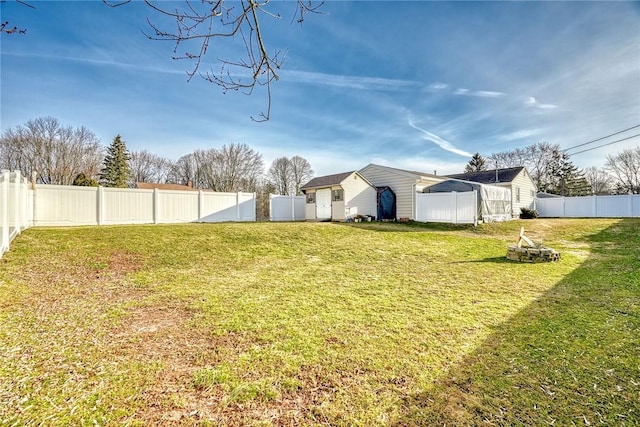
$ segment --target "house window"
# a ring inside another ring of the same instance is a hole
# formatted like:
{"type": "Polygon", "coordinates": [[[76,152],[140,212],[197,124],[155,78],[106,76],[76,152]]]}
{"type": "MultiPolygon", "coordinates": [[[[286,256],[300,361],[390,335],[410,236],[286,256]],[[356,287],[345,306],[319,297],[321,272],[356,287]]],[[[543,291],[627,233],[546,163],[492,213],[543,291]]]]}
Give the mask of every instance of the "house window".
{"type": "Polygon", "coordinates": [[[344,197],[344,193],[343,189],[335,189],[337,190],[332,190],[332,201],[336,202],[341,201],[343,201],[344,197]]]}
{"type": "Polygon", "coordinates": [[[518,203],[520,202],[520,187],[516,187],[516,189],[515,202],[518,203]]]}
{"type": "Polygon", "coordinates": [[[311,204],[315,203],[315,192],[311,192],[306,194],[306,203],[311,204]]]}

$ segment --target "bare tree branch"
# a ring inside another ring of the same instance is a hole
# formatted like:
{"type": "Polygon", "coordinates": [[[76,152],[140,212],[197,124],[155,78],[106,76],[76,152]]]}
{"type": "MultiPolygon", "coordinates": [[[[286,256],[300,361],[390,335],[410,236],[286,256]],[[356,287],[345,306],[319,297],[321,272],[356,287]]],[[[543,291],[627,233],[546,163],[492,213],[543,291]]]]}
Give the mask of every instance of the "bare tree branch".
{"type": "MultiPolygon", "coordinates": [[[[242,0],[235,2],[220,0],[185,0],[182,8],[169,9],[157,1],[144,0],[145,4],[157,15],[170,18],[175,21],[175,28],[170,30],[166,29],[151,19],[146,18],[151,31],[144,35],[151,40],[170,41],[175,43],[172,59],[192,61],[192,67],[187,71],[188,81],[198,74],[206,80],[221,87],[224,92],[231,90],[241,90],[249,96],[257,86],[265,87],[267,95],[267,109],[257,117],[250,117],[255,121],[264,121],[269,120],[272,102],[271,82],[279,80],[278,71],[284,62],[285,56],[279,49],[269,54],[259,19],[264,16],[279,20],[281,16],[268,10],[269,0],[242,0]],[[245,48],[244,55],[238,59],[234,60],[220,56],[216,58],[220,65],[220,72],[207,71],[201,72],[202,60],[209,50],[212,39],[240,37],[245,48]]],[[[307,13],[318,13],[324,1],[297,0],[294,19],[299,25],[303,22],[307,13]]],[[[114,1],[110,0],[102,0],[107,6],[116,7],[130,3],[131,0],[114,1]]]]}

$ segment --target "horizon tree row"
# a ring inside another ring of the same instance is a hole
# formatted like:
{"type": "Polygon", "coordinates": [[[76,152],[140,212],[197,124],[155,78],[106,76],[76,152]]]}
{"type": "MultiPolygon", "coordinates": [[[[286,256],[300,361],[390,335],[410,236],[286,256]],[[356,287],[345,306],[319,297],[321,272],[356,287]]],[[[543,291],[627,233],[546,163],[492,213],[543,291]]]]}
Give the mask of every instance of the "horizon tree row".
{"type": "Polygon", "coordinates": [[[137,182],[184,184],[196,188],[224,192],[235,192],[242,191],[263,193],[267,191],[278,194],[298,194],[300,186],[313,177],[313,171],[309,162],[300,156],[282,157],[274,160],[270,168],[266,171],[262,155],[245,144],[233,143],[218,148],[198,149],[173,161],[145,150],[130,152],[121,136],[117,135],[109,147],[103,147],[94,133],[84,127],[64,126],[54,117],[41,117],[5,130],[0,138],[0,168],[20,171],[40,184],[121,187],[135,187],[137,182]]]}

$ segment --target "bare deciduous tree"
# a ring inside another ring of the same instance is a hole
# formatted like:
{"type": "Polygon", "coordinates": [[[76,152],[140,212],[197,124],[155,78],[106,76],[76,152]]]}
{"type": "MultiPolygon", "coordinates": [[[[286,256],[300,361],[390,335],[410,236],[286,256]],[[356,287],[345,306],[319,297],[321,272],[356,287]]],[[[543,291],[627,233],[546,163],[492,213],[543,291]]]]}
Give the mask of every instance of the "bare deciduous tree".
{"type": "Polygon", "coordinates": [[[281,157],[274,160],[267,174],[277,194],[286,195],[296,195],[301,194],[300,187],[310,179],[313,175],[313,171],[309,162],[305,159],[299,156],[295,156],[290,159],[286,157],[281,157]]]}
{"type": "Polygon", "coordinates": [[[96,177],[100,169],[104,154],[103,148],[95,135],[85,127],[76,128],[61,125],[56,118],[44,117],[31,120],[24,124],[5,130],[0,141],[0,167],[7,169],[20,170],[24,175],[31,176],[34,172],[38,183],[48,184],[71,185],[78,174],[83,173],[88,177],[96,177]]]}
{"type": "Polygon", "coordinates": [[[286,157],[280,157],[273,161],[267,173],[269,180],[273,184],[275,193],[281,195],[289,195],[292,189],[292,176],[293,174],[291,161],[286,157]]]}
{"type": "Polygon", "coordinates": [[[301,193],[300,188],[313,177],[314,172],[309,162],[305,159],[299,156],[293,156],[290,160],[292,167],[292,179],[293,183],[294,195],[300,195],[301,193]]]}
{"type": "Polygon", "coordinates": [[[611,175],[605,170],[594,166],[590,166],[583,170],[586,181],[590,184],[593,194],[602,195],[611,194],[613,187],[613,179],[611,175]]]}
{"type": "MultiPolygon", "coordinates": [[[[280,19],[280,15],[269,8],[269,0],[242,0],[238,1],[220,0],[203,0],[199,2],[185,0],[182,7],[166,6],[160,1],[144,0],[145,4],[162,19],[168,18],[175,23],[175,27],[167,29],[149,18],[147,20],[151,30],[147,37],[152,40],[170,41],[175,43],[173,59],[191,61],[193,66],[187,73],[189,79],[198,74],[208,81],[219,85],[225,92],[229,90],[242,90],[250,95],[257,86],[265,86],[267,93],[267,107],[265,112],[261,112],[258,119],[251,117],[257,121],[265,121],[269,119],[271,106],[271,82],[279,80],[278,71],[286,58],[279,49],[270,53],[265,42],[264,34],[259,21],[264,17],[280,19]],[[202,61],[208,51],[213,40],[222,38],[237,39],[242,40],[244,47],[244,54],[238,59],[217,58],[221,65],[219,72],[200,72],[202,61]]],[[[303,22],[307,13],[317,13],[323,2],[315,3],[311,0],[297,0],[293,19],[299,23],[303,22]]],[[[115,7],[130,3],[132,0],[102,0],[105,4],[115,7]]]]}
{"type": "Polygon", "coordinates": [[[605,167],[617,180],[617,191],[623,193],[640,194],[640,146],[633,149],[626,149],[616,155],[608,155],[606,160],[605,167]]]}
{"type": "Polygon", "coordinates": [[[526,167],[539,191],[543,191],[550,185],[553,180],[550,166],[561,153],[559,145],[553,145],[546,142],[542,142],[527,146],[523,148],[517,148],[513,150],[492,154],[488,158],[490,164],[496,169],[522,166],[526,167]]]}
{"type": "Polygon", "coordinates": [[[172,165],[171,161],[167,159],[145,150],[130,152],[130,157],[129,164],[131,171],[132,184],[135,185],[136,182],[159,183],[163,183],[167,181],[171,170],[172,165]]]}
{"type": "Polygon", "coordinates": [[[167,178],[167,182],[172,183],[186,185],[190,183],[196,188],[204,188],[204,184],[198,174],[198,166],[194,152],[181,157],[170,166],[170,170],[167,178]]]}
{"type": "Polygon", "coordinates": [[[224,146],[220,149],[197,150],[194,154],[199,178],[204,185],[201,187],[223,192],[236,192],[241,191],[256,192],[264,172],[263,156],[245,144],[232,144],[224,146]]]}

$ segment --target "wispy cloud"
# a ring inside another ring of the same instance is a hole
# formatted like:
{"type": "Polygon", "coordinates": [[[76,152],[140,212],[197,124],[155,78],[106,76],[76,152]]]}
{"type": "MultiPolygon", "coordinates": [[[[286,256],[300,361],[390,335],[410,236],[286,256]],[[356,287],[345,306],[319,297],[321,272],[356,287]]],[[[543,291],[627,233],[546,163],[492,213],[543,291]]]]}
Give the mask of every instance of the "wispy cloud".
{"type": "Polygon", "coordinates": [[[436,90],[443,90],[448,88],[449,86],[448,84],[444,83],[437,82],[430,85],[429,84],[429,89],[436,90]]]}
{"type": "Polygon", "coordinates": [[[433,142],[441,148],[447,151],[457,154],[461,156],[470,157],[472,156],[472,154],[463,150],[456,148],[454,145],[440,137],[427,130],[421,128],[416,125],[413,121],[409,116],[408,121],[409,126],[423,133],[422,138],[429,141],[433,142]]]}
{"type": "Polygon", "coordinates": [[[528,98],[525,102],[525,104],[539,109],[547,110],[554,109],[558,108],[558,106],[553,104],[544,104],[537,101],[535,97],[528,97],[528,98]]]}
{"type": "Polygon", "coordinates": [[[494,91],[478,91],[472,94],[473,96],[484,97],[494,98],[503,96],[506,95],[502,92],[494,91]]]}
{"type": "Polygon", "coordinates": [[[495,98],[500,97],[505,95],[505,93],[496,91],[488,91],[484,90],[476,91],[472,91],[466,88],[458,88],[454,93],[457,95],[471,96],[478,97],[491,98],[495,98]]]}
{"type": "Polygon", "coordinates": [[[505,141],[513,141],[530,137],[531,136],[539,134],[543,130],[539,129],[524,129],[520,130],[503,135],[498,139],[505,141]]]}
{"type": "Polygon", "coordinates": [[[51,60],[75,62],[99,66],[103,66],[121,68],[140,71],[167,74],[176,74],[187,75],[184,70],[173,69],[165,66],[163,67],[157,67],[145,65],[134,64],[111,60],[98,59],[87,57],[64,56],[48,54],[24,52],[3,52],[3,55],[27,58],[37,58],[51,60]]]}
{"type": "Polygon", "coordinates": [[[417,87],[421,84],[415,81],[396,79],[389,79],[373,77],[350,76],[292,70],[283,70],[281,74],[283,80],[295,82],[321,85],[337,87],[346,87],[355,89],[370,90],[383,90],[390,91],[405,90],[411,88],[417,87]]]}

